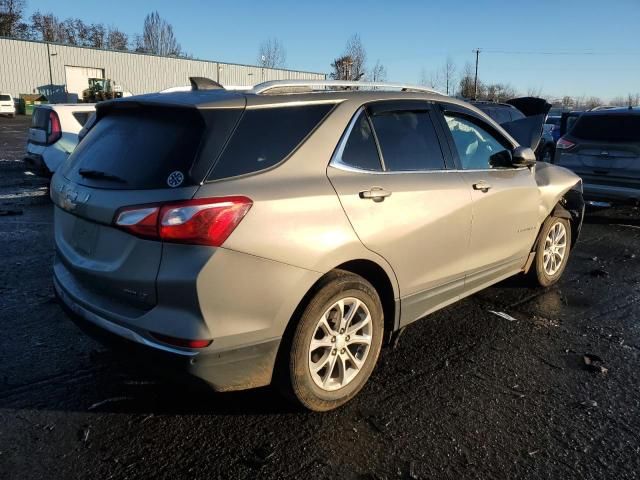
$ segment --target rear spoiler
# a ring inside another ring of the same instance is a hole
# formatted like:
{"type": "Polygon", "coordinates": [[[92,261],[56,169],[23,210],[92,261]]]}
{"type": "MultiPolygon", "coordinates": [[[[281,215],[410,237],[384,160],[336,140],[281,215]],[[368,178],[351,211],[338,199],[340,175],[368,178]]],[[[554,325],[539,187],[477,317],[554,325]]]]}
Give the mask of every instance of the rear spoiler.
{"type": "Polygon", "coordinates": [[[516,108],[525,115],[525,118],[505,123],[501,125],[521,146],[528,147],[535,151],[539,144],[542,137],[544,124],[552,105],[544,99],[535,97],[522,97],[509,100],[506,103],[516,108]]]}

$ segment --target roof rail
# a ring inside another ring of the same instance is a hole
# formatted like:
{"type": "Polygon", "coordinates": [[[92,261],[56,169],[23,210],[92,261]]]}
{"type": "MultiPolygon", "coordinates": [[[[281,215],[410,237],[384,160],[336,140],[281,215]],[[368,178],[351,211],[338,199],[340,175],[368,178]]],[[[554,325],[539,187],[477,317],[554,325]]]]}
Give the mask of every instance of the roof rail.
{"type": "Polygon", "coordinates": [[[445,95],[436,90],[426,87],[408,84],[398,83],[376,82],[342,81],[344,80],[278,80],[265,82],[255,85],[249,92],[256,94],[263,94],[268,91],[276,89],[295,88],[307,88],[316,91],[352,88],[367,90],[383,90],[398,89],[404,91],[408,91],[432,93],[440,95],[445,95]]]}

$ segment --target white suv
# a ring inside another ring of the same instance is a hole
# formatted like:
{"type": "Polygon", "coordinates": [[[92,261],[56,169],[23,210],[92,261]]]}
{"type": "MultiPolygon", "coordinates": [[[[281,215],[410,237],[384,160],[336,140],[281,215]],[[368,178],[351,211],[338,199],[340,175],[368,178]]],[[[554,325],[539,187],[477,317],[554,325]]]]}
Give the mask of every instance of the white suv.
{"type": "Polygon", "coordinates": [[[79,140],[78,135],[87,121],[95,111],[95,104],[56,104],[54,105],[40,105],[34,109],[31,127],[28,136],[27,150],[24,160],[28,167],[36,173],[45,176],[51,176],[73,151],[79,140]]]}
{"type": "Polygon", "coordinates": [[[7,115],[13,118],[16,113],[14,101],[13,97],[9,94],[4,93],[0,93],[0,115],[7,115]]]}

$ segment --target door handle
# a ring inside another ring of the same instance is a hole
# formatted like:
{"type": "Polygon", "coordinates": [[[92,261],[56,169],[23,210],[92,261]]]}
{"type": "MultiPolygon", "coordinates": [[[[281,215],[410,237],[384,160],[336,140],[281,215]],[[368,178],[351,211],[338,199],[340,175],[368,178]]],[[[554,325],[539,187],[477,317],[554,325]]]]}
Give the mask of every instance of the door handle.
{"type": "Polygon", "coordinates": [[[483,181],[473,184],[473,188],[474,190],[478,190],[484,193],[487,193],[492,187],[491,185],[483,181]]]}
{"type": "Polygon", "coordinates": [[[391,196],[392,192],[387,191],[380,187],[372,187],[370,190],[360,191],[358,196],[362,199],[370,199],[376,202],[382,202],[387,197],[391,196]]]}

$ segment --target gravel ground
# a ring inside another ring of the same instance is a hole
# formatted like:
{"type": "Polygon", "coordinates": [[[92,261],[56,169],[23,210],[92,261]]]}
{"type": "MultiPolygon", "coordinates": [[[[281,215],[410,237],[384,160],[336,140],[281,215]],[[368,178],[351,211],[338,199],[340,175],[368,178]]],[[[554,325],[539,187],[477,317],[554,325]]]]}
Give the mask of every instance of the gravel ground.
{"type": "Polygon", "coordinates": [[[408,328],[396,348],[386,348],[368,385],[352,403],[337,411],[318,415],[293,409],[268,388],[245,392],[221,394],[191,390],[149,377],[86,337],[67,319],[54,299],[51,278],[52,247],[52,210],[43,180],[25,174],[20,163],[28,120],[0,118],[0,211],[19,211],[0,219],[0,479],[150,478],[403,478],[527,478],[634,479],[640,477],[640,211],[630,207],[591,212],[562,282],[549,290],[531,290],[516,280],[507,281],[449,307],[408,328]],[[507,320],[489,311],[506,312],[516,320],[507,320]],[[594,355],[592,365],[585,365],[584,354],[594,355]]]}

